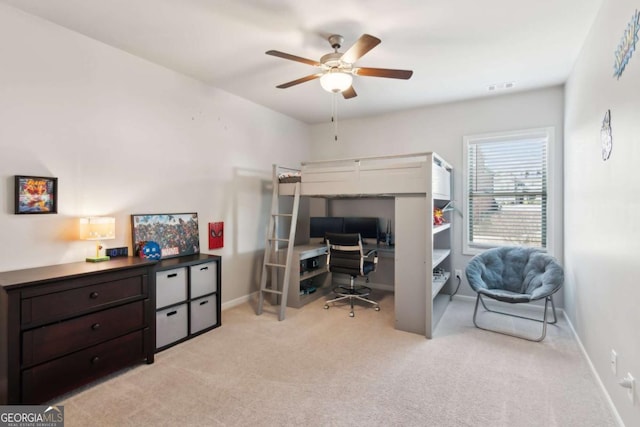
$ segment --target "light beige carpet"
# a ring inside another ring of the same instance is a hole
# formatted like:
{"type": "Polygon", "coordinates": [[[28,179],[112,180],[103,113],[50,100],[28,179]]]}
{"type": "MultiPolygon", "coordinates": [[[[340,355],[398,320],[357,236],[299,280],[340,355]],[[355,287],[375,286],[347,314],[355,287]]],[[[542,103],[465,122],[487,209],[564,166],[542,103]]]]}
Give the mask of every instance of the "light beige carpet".
{"type": "MultiPolygon", "coordinates": [[[[615,421],[564,319],[556,326],[551,326],[543,343],[534,343],[476,329],[472,323],[473,304],[468,301],[454,299],[438,325],[434,339],[394,330],[393,294],[378,292],[372,298],[381,300],[382,312],[358,306],[355,318],[349,318],[347,307],[335,307],[324,311],[322,298],[298,310],[287,308],[287,320],[279,322],[274,314],[255,315],[253,304],[244,304],[223,312],[221,327],[157,354],[154,365],[141,365],[64,398],[57,404],[65,404],[65,426],[466,426],[616,426],[615,421]]],[[[488,315],[482,319],[509,327],[527,327],[503,318],[494,320],[488,315]]]]}

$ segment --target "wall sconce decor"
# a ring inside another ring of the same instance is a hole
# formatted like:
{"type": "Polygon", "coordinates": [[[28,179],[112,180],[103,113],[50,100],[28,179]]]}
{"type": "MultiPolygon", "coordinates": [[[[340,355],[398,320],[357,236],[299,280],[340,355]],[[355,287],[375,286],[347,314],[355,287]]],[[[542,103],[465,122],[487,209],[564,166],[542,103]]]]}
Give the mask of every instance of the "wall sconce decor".
{"type": "Polygon", "coordinates": [[[115,238],[115,218],[111,217],[88,217],[80,219],[80,240],[87,240],[96,241],[96,248],[95,257],[87,257],[86,262],[94,262],[107,261],[111,257],[104,255],[103,248],[101,241],[115,238]]]}

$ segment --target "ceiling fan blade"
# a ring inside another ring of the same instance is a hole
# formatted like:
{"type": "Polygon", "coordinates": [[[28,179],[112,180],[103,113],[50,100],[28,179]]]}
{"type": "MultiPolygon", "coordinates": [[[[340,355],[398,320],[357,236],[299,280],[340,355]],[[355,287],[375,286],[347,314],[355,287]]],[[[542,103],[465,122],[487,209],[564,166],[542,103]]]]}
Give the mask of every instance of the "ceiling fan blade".
{"type": "Polygon", "coordinates": [[[268,55],[279,57],[281,58],[299,62],[314,66],[321,66],[322,64],[316,61],[309,59],[293,55],[278,51],[274,50],[270,50],[264,53],[268,55]]]}
{"type": "Polygon", "coordinates": [[[316,79],[322,76],[324,74],[322,73],[318,73],[310,75],[285,83],[281,84],[275,87],[282,89],[290,87],[299,84],[316,79]]]}
{"type": "Polygon", "coordinates": [[[354,89],[353,86],[350,86],[350,87],[342,92],[344,99],[349,99],[357,96],[357,94],[354,89]]]}
{"type": "Polygon", "coordinates": [[[402,79],[408,79],[412,77],[413,71],[409,70],[400,70],[392,69],[374,68],[361,67],[359,68],[354,68],[353,73],[357,75],[365,76],[380,77],[402,79]]]}
{"type": "Polygon", "coordinates": [[[355,43],[353,46],[352,46],[342,55],[341,60],[347,63],[352,64],[356,62],[360,58],[376,46],[381,43],[381,40],[376,37],[367,34],[363,34],[355,43]]]}

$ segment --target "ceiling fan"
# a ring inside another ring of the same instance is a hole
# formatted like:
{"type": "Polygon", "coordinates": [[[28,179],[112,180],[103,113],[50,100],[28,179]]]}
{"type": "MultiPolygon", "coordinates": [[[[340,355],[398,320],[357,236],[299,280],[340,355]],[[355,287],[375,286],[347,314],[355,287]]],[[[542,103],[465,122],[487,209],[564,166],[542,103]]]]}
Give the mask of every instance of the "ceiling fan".
{"type": "Polygon", "coordinates": [[[354,67],[354,63],[382,41],[378,38],[364,33],[344,54],[338,51],[345,39],[340,35],[330,35],[328,40],[334,52],[322,56],[320,62],[274,50],[268,50],[266,54],[311,65],[320,68],[319,72],[276,86],[282,89],[319,78],[321,85],[325,90],[335,93],[341,92],[345,100],[357,96],[352,84],[352,75],[404,79],[409,79],[414,72],[410,70],[403,70],[361,67],[354,67]]]}

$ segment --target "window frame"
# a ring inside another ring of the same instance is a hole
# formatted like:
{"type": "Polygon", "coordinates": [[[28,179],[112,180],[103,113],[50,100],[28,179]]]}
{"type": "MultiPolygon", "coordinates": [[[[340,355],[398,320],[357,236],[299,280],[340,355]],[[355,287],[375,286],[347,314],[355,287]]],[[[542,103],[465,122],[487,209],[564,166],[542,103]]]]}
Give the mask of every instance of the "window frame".
{"type": "Polygon", "coordinates": [[[546,234],[545,247],[540,249],[553,255],[554,234],[555,230],[552,204],[556,186],[553,157],[555,152],[555,127],[538,128],[499,132],[463,136],[463,206],[462,249],[463,255],[476,255],[488,249],[506,245],[475,244],[469,241],[469,199],[468,195],[469,189],[469,144],[493,143],[526,139],[546,138],[547,142],[546,170],[547,178],[546,207],[546,234]]]}

